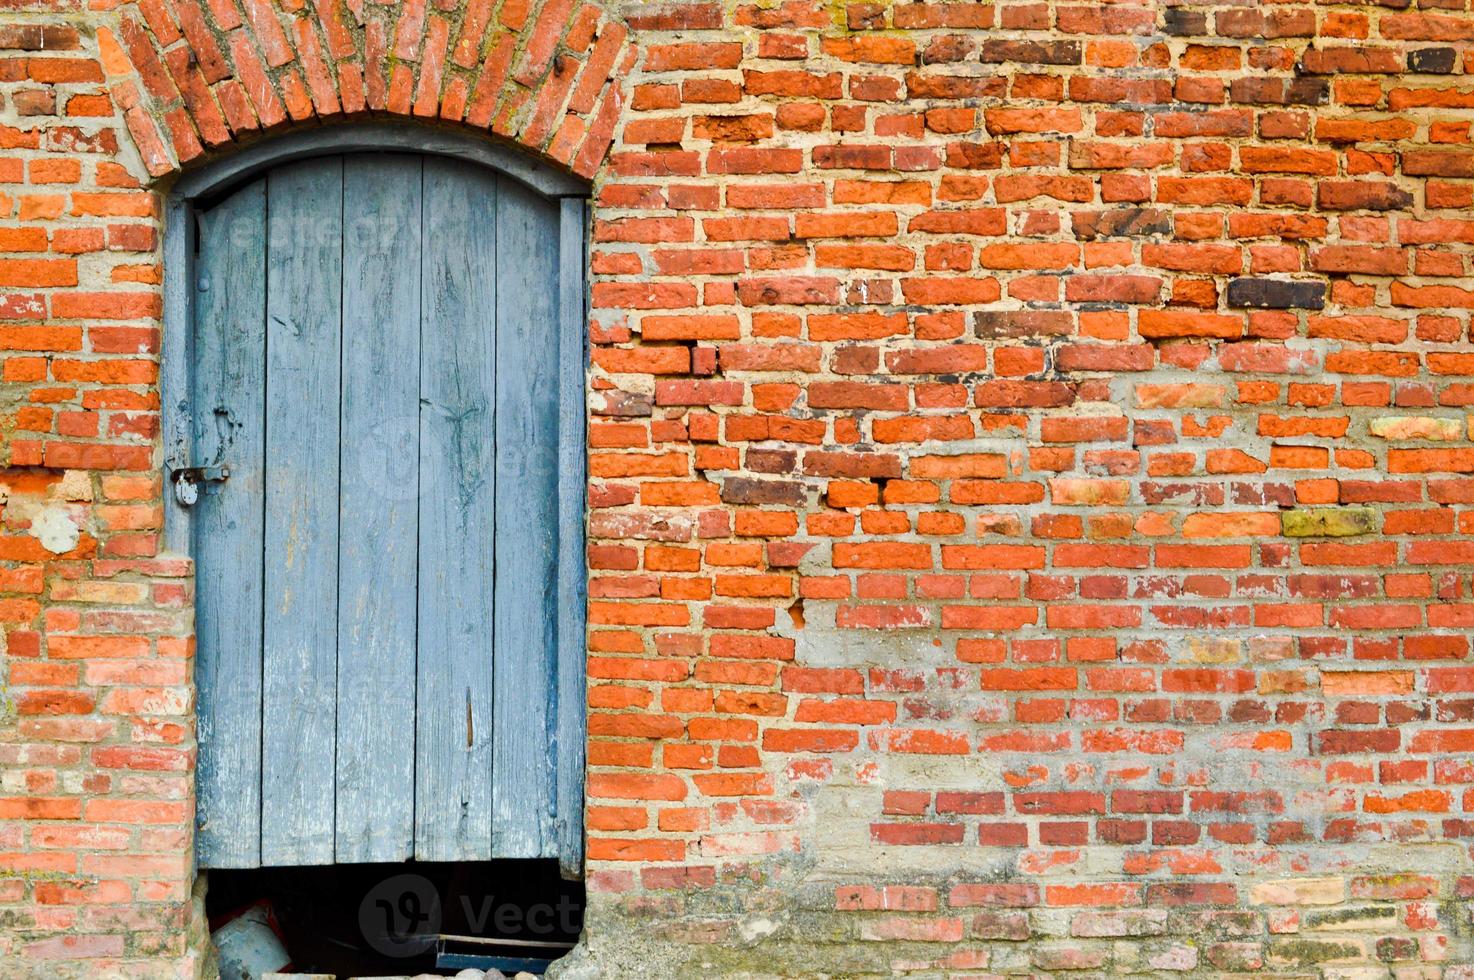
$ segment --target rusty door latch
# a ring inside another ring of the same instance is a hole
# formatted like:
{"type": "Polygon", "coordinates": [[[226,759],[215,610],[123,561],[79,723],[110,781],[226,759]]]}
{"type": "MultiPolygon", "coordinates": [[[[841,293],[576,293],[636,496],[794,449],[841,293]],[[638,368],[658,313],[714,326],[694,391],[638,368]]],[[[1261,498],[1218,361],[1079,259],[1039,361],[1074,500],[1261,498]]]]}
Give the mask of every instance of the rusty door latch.
{"type": "Polygon", "coordinates": [[[207,466],[203,467],[182,467],[171,470],[171,478],[176,499],[181,506],[190,507],[197,502],[202,484],[221,484],[228,480],[230,475],[229,467],[224,466],[207,466]]]}

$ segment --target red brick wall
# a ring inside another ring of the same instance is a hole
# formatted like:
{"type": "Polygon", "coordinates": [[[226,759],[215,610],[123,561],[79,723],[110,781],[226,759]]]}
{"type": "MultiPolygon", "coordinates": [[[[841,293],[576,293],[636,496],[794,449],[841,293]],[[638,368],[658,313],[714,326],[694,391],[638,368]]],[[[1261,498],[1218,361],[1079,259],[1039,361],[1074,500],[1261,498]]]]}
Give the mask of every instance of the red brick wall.
{"type": "Polygon", "coordinates": [[[397,116],[489,133],[586,177],[607,155],[624,101],[620,82],[635,56],[626,27],[595,4],[562,0],[365,6],[357,1],[271,4],[260,0],[145,0],[89,13],[44,4],[0,19],[0,430],[0,500],[0,622],[5,634],[0,713],[0,977],[189,977],[207,968],[192,863],[194,739],[191,567],[184,556],[159,554],[163,514],[157,356],[161,337],[161,203],[173,173],[265,133],[324,120],[397,116]]]}
{"type": "Polygon", "coordinates": [[[160,480],[154,471],[158,397],[154,388],[159,312],[156,203],[126,151],[88,25],[76,17],[8,14],[0,24],[0,344],[0,427],[4,456],[0,479],[0,620],[5,636],[0,714],[0,976],[101,976],[121,960],[134,959],[158,976],[190,967],[184,940],[190,887],[191,743],[187,561],[157,555],[160,480]]]}
{"type": "Polygon", "coordinates": [[[269,128],[370,109],[487,127],[597,179],[592,258],[589,845],[594,962],[695,962],[707,973],[1128,971],[1403,970],[1398,976],[1474,977],[1468,897],[1474,894],[1474,667],[1469,666],[1474,469],[1470,430],[1474,215],[1474,16],[1457,0],[1425,4],[1193,6],[1043,3],[629,5],[609,15],[563,0],[416,6],[160,0],[113,13],[7,15],[0,169],[7,498],[0,583],[12,714],[0,737],[0,954],[43,976],[128,966],[136,975],[187,973],[190,731],[187,566],[158,556],[157,337],[157,176],[269,128]]]}
{"type": "Polygon", "coordinates": [[[733,945],[748,939],[701,891],[767,867],[764,896],[809,881],[799,908],[836,911],[822,930],[787,923],[780,962],[944,969],[1246,970],[1385,963],[1474,964],[1465,896],[1474,818],[1474,668],[1469,667],[1474,449],[1470,447],[1474,58],[1474,16],[1455,1],[1381,6],[1014,3],[697,4],[625,11],[644,49],[622,135],[597,191],[591,593],[590,849],[596,886],[655,916],[654,932],[733,945]]]}

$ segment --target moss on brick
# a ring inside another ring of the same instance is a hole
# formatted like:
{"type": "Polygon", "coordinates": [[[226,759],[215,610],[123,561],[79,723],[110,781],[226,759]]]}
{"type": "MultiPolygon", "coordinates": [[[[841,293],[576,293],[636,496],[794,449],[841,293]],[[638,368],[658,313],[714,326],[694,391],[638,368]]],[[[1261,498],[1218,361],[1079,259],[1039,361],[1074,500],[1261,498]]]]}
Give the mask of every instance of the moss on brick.
{"type": "Polygon", "coordinates": [[[1292,537],[1348,537],[1375,533],[1378,526],[1378,515],[1376,509],[1369,507],[1330,507],[1289,510],[1281,513],[1282,534],[1292,537]]]}
{"type": "Polygon", "coordinates": [[[1335,961],[1355,961],[1363,958],[1366,952],[1361,945],[1352,942],[1296,938],[1272,941],[1268,954],[1268,965],[1308,966],[1335,961]]]}
{"type": "Polygon", "coordinates": [[[1304,917],[1304,927],[1310,929],[1344,929],[1360,925],[1372,928],[1387,928],[1396,925],[1396,908],[1390,905],[1381,906],[1348,906],[1332,909],[1307,912],[1304,917]]]}

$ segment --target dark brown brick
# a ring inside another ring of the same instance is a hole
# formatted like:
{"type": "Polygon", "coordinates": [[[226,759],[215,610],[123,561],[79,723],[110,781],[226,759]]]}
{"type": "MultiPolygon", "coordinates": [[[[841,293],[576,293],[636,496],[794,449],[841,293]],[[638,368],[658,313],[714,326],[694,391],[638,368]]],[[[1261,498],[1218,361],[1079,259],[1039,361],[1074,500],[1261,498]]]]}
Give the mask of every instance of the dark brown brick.
{"type": "Polygon", "coordinates": [[[1072,224],[1076,237],[1082,240],[1093,241],[1101,238],[1170,235],[1173,230],[1173,220],[1170,212],[1160,209],[1128,207],[1096,212],[1076,212],[1072,214],[1072,224]]]}
{"type": "Polygon", "coordinates": [[[1064,311],[1023,311],[987,311],[974,314],[974,333],[981,338],[1003,338],[1053,335],[1057,336],[1068,335],[1072,328],[1072,315],[1064,311]]]}
{"type": "Polygon", "coordinates": [[[740,505],[774,505],[801,506],[806,498],[806,489],[803,483],[794,481],[766,480],[742,477],[728,477],[722,482],[721,497],[724,503],[740,505]]]}
{"type": "Polygon", "coordinates": [[[1202,37],[1208,34],[1206,12],[1190,10],[1179,7],[1168,7],[1163,14],[1163,33],[1174,36],[1202,37]]]}
{"type": "Polygon", "coordinates": [[[1281,309],[1324,309],[1326,286],[1324,282],[1291,281],[1274,279],[1240,278],[1229,281],[1227,297],[1229,306],[1281,309]]]}
{"type": "Polygon", "coordinates": [[[989,63],[1003,63],[1007,62],[1027,64],[1076,65],[1081,63],[1082,57],[1080,42],[1072,41],[1040,42],[1033,41],[996,39],[984,41],[980,60],[989,63]]]}
{"type": "Polygon", "coordinates": [[[1427,74],[1448,74],[1453,72],[1457,63],[1457,49],[1449,47],[1414,49],[1407,53],[1407,69],[1411,72],[1427,74]]]}

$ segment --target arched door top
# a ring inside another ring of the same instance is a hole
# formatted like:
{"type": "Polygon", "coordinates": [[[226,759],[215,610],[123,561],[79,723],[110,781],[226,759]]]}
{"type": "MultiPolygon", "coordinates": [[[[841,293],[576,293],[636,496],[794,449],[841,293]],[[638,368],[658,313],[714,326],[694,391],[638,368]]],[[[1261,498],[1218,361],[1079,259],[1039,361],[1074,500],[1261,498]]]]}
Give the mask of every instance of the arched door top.
{"type": "MultiPolygon", "coordinates": [[[[165,465],[172,469],[188,466],[186,405],[169,393],[186,391],[192,340],[188,326],[193,288],[194,209],[269,170],[297,160],[337,155],[380,152],[409,153],[460,159],[495,171],[560,204],[560,228],[564,320],[559,329],[570,336],[584,338],[587,201],[591,190],[585,182],[529,155],[489,139],[447,129],[402,122],[358,123],[319,126],[256,142],[228,156],[180,175],[166,197],[164,231],[164,340],[161,353],[160,386],[164,393],[162,413],[165,465]]],[[[164,533],[166,549],[182,553],[188,546],[188,512],[168,506],[164,533]]],[[[576,369],[582,373],[582,355],[576,369]]]]}
{"type": "Polygon", "coordinates": [[[161,178],[263,134],[322,123],[373,116],[442,123],[501,138],[578,176],[592,177],[606,158],[625,105],[629,74],[639,55],[630,29],[600,1],[535,0],[517,5],[440,4],[430,11],[422,4],[345,4],[272,5],[243,20],[232,5],[209,5],[193,25],[177,23],[173,7],[123,0],[114,24],[98,27],[96,43],[116,102],[122,107],[127,130],[150,177],[161,178]]]}
{"type": "Polygon", "coordinates": [[[453,158],[487,167],[514,179],[546,198],[588,197],[591,188],[584,181],[516,149],[485,138],[441,128],[401,123],[350,123],[321,126],[288,133],[251,144],[223,158],[182,173],[171,190],[175,201],[190,201],[217,196],[257,174],[291,161],[330,155],[380,151],[412,153],[453,158]]]}

